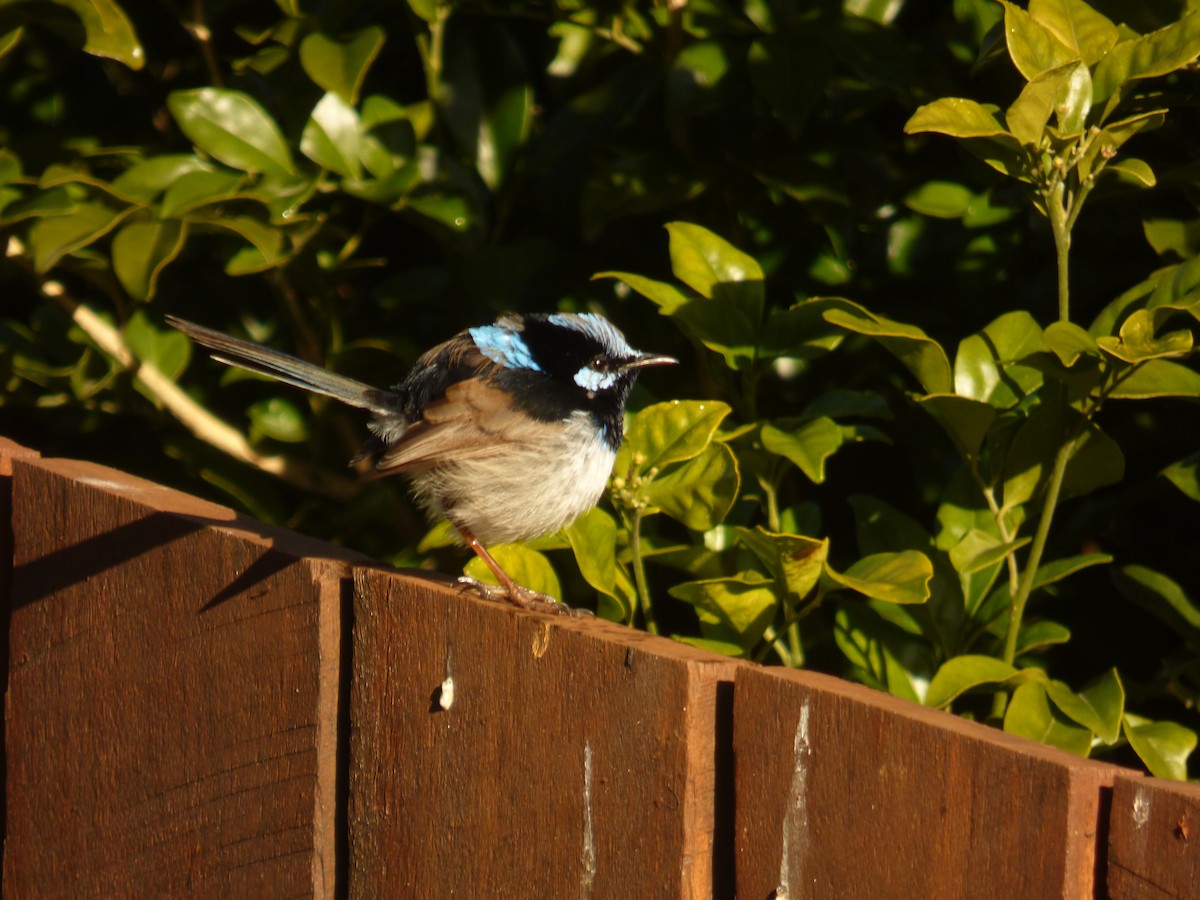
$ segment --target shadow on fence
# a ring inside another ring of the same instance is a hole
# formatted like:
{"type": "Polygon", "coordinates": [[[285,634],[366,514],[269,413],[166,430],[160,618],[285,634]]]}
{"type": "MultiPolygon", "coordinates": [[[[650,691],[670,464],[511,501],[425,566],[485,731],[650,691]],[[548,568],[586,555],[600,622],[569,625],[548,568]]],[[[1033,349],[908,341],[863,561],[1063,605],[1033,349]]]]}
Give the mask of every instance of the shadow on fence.
{"type": "Polygon", "coordinates": [[[3,621],[6,683],[4,896],[320,896],[887,898],[1194,897],[1200,895],[1200,789],[1078,758],[833,678],[744,664],[607,623],[538,616],[479,600],[96,464],[47,458],[0,439],[0,585],[9,600],[3,621]]]}

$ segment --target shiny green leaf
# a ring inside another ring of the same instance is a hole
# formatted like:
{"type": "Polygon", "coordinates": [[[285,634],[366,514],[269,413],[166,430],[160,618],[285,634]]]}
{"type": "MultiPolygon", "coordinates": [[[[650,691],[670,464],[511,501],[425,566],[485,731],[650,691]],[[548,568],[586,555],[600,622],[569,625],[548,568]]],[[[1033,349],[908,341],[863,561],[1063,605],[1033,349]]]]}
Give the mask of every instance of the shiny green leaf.
{"type": "Polygon", "coordinates": [[[1135,367],[1130,373],[1122,378],[1108,396],[1114,399],[1142,399],[1160,397],[1200,397],[1200,373],[1186,366],[1164,359],[1153,359],[1135,367]]]}
{"type": "Polygon", "coordinates": [[[78,16],[85,35],[84,50],[93,55],[116,60],[136,71],[144,67],[145,55],[132,24],[120,5],[112,0],[50,0],[58,5],[70,10],[78,16]]]}
{"type": "Polygon", "coordinates": [[[1045,348],[1042,330],[1030,313],[1022,309],[1004,314],[986,326],[981,333],[969,336],[960,342],[954,365],[954,393],[983,402],[1000,409],[1011,407],[1039,388],[1043,382],[1042,372],[1019,362],[1031,354],[1045,348]]]}
{"type": "Polygon", "coordinates": [[[617,572],[615,552],[617,536],[617,527],[612,515],[597,506],[579,518],[564,530],[582,575],[591,587],[611,598],[624,608],[625,604],[616,586],[617,572]]]}
{"type": "Polygon", "coordinates": [[[1024,655],[1050,646],[1064,644],[1070,640],[1071,632],[1064,625],[1046,619],[1032,622],[1023,623],[1019,634],[1016,652],[1018,658],[1024,655]]]}
{"type": "Polygon", "coordinates": [[[954,394],[932,394],[917,398],[917,403],[938,421],[961,453],[970,456],[977,455],[996,416],[995,408],[986,402],[954,394]]]}
{"type": "MultiPolygon", "coordinates": [[[[147,202],[153,199],[190,173],[214,171],[212,165],[194,154],[172,154],[151,157],[141,160],[119,175],[112,183],[112,188],[122,194],[147,202]]],[[[232,176],[236,184],[237,176],[232,176]]]]}
{"type": "Polygon", "coordinates": [[[1172,722],[1148,722],[1127,714],[1122,721],[1123,732],[1130,745],[1154,777],[1187,781],[1187,759],[1197,745],[1197,736],[1194,731],[1172,722]]]}
{"type": "Polygon", "coordinates": [[[302,133],[300,147],[302,153],[317,164],[344,177],[358,179],[362,177],[363,130],[357,112],[337,94],[329,92],[317,103],[302,133]]]}
{"type": "Polygon", "coordinates": [[[1093,737],[1091,730],[1074,725],[1055,712],[1048,701],[1046,684],[1040,681],[1031,681],[1017,686],[1005,710],[1004,727],[1005,732],[1047,744],[1077,755],[1087,757],[1090,751],[1093,737]]]}
{"type": "Polygon", "coordinates": [[[843,573],[838,573],[826,565],[826,574],[837,586],[853,590],[870,598],[898,604],[922,604],[930,597],[930,582],[933,576],[933,565],[925,554],[911,549],[895,553],[883,553],[873,554],[857,561],[843,573]]]}
{"type": "Polygon", "coordinates": [[[1006,543],[1001,542],[993,535],[978,529],[971,529],[949,553],[949,557],[954,568],[961,574],[970,574],[993,565],[1004,560],[1011,554],[1032,541],[1029,536],[1006,543]]]}
{"type": "Polygon", "coordinates": [[[1008,683],[1020,674],[1014,666],[994,657],[978,655],[963,655],[950,658],[942,664],[929,684],[925,700],[925,705],[937,708],[945,707],[962,694],[979,688],[1003,685],[1008,683]]]}
{"type": "Polygon", "coordinates": [[[115,234],[112,245],[112,263],[115,274],[128,294],[138,300],[147,300],[153,297],[159,273],[181,252],[186,236],[186,224],[178,220],[138,220],[125,225],[115,234]]]}
{"type": "Polygon", "coordinates": [[[36,272],[46,273],[64,256],[89,245],[116,227],[133,209],[118,210],[99,203],[81,203],[68,215],[39,218],[32,226],[29,236],[36,272]]]}
{"type": "Polygon", "coordinates": [[[696,531],[707,531],[723,521],[737,496],[740,481],[735,456],[726,444],[711,444],[703,453],[685,464],[653,480],[645,491],[645,499],[650,505],[696,531]]]}
{"type": "Polygon", "coordinates": [[[905,125],[905,134],[913,134],[925,132],[939,133],[959,138],[973,138],[1006,135],[1007,131],[1000,123],[990,109],[972,100],[961,98],[941,98],[918,108],[905,125]]]}
{"type": "Polygon", "coordinates": [[[912,191],[904,198],[905,206],[924,215],[938,218],[953,219],[962,218],[976,199],[974,192],[964,185],[954,182],[937,180],[927,182],[912,191]]]}
{"type": "Polygon", "coordinates": [[[1047,327],[1043,333],[1045,344],[1059,359],[1064,366],[1071,367],[1084,355],[1095,355],[1098,351],[1098,346],[1094,337],[1081,327],[1071,322],[1057,321],[1047,327]]]}
{"type": "Polygon", "coordinates": [[[1107,99],[1133,80],[1162,76],[1186,66],[1200,55],[1200,11],[1191,11],[1179,20],[1139,38],[1118,43],[1107,52],[1097,65],[1094,77],[1094,95],[1097,102],[1107,99]]]}
{"type": "Polygon", "coordinates": [[[648,406],[629,418],[625,431],[625,441],[618,454],[614,470],[618,476],[625,477],[631,469],[635,472],[646,472],[653,468],[661,469],[673,463],[689,460],[701,454],[711,443],[718,427],[732,410],[728,405],[718,401],[687,401],[675,400],[648,406]]]}
{"type": "Polygon", "coordinates": [[[1095,65],[1118,40],[1119,32],[1114,23],[1082,0],[1031,0],[1028,9],[1030,17],[1054,36],[1060,43],[1077,56],[1089,67],[1095,65]]]}
{"type": "Polygon", "coordinates": [[[778,602],[773,582],[754,573],[744,573],[734,577],[680,583],[668,590],[672,596],[715,616],[734,630],[748,648],[756,644],[773,618],[778,602]]]}
{"type": "Polygon", "coordinates": [[[360,89],[367,72],[383,46],[386,36],[384,30],[377,26],[370,26],[347,36],[345,40],[339,40],[319,32],[310,33],[300,42],[299,57],[304,70],[316,85],[340,98],[346,106],[353,107],[357,104],[360,89]]]}
{"type": "Polygon", "coordinates": [[[950,365],[943,348],[916,326],[899,323],[873,313],[858,304],[839,298],[822,298],[804,302],[794,309],[813,307],[822,311],[826,321],[853,332],[873,337],[901,361],[919,381],[927,393],[951,393],[952,385],[950,365]]]}
{"type": "Polygon", "coordinates": [[[611,271],[604,271],[593,276],[593,280],[603,278],[611,278],[619,280],[658,306],[662,314],[670,315],[678,309],[694,299],[693,295],[672,284],[659,281],[631,273],[611,271]]]}
{"type": "Polygon", "coordinates": [[[1068,120],[1073,127],[1062,129],[1069,132],[1079,130],[1091,102],[1090,83],[1087,79],[1087,68],[1077,60],[1043,72],[1027,83],[1016,100],[1007,110],[1005,118],[1009,131],[1025,145],[1035,148],[1040,146],[1046,126],[1052,115],[1058,113],[1060,123],[1068,120]]]}
{"type": "Polygon", "coordinates": [[[205,206],[231,199],[236,196],[244,177],[227,171],[194,170],[184,172],[164,191],[158,213],[164,219],[183,215],[205,206]]]}
{"type": "Polygon", "coordinates": [[[1097,337],[1096,342],[1100,349],[1119,360],[1129,363],[1138,363],[1153,359],[1188,356],[1192,348],[1193,342],[1191,331],[1183,330],[1160,335],[1159,328],[1173,310],[1161,308],[1136,310],[1123,322],[1118,337],[1097,337]]]}
{"type": "Polygon", "coordinates": [[[1004,30],[1010,57],[1018,70],[1027,81],[1032,81],[1043,73],[1071,62],[1078,54],[1060,41],[1054,32],[1033,17],[1030,13],[1012,3],[1001,0],[1004,10],[1004,30]]]}
{"type": "Polygon", "coordinates": [[[173,92],[167,98],[168,108],[182,131],[199,148],[221,162],[241,171],[280,174],[295,174],[295,169],[290,150],[277,125],[257,101],[243,92],[223,88],[207,87],[173,92]]]}
{"type": "MultiPolygon", "coordinates": [[[[559,600],[564,599],[561,584],[549,560],[541,553],[519,544],[503,544],[489,547],[489,551],[501,568],[506,573],[518,584],[559,600]]],[[[473,557],[464,568],[464,574],[481,582],[495,584],[497,580],[479,557],[473,557]]]]}
{"type": "Polygon", "coordinates": [[[752,551],[774,578],[786,586],[788,592],[798,598],[804,598],[817,584],[828,554],[829,542],[792,534],[783,534],[770,532],[760,526],[750,529],[739,526],[736,530],[743,545],[752,551]]]}
{"type": "MultiPolygon", "coordinates": [[[[1077,166],[1078,176],[1082,179],[1088,178],[1102,161],[1112,159],[1123,145],[1138,133],[1158,128],[1165,120],[1166,110],[1159,109],[1139,113],[1135,115],[1104,126],[1099,134],[1088,145],[1077,166]]],[[[1153,172],[1148,176],[1153,183],[1153,172]]]]}
{"type": "Polygon", "coordinates": [[[814,483],[823,483],[825,476],[825,461],[842,446],[844,439],[842,429],[831,418],[819,417],[786,431],[768,423],[762,425],[760,434],[764,448],[770,452],[790,460],[814,483]]]}

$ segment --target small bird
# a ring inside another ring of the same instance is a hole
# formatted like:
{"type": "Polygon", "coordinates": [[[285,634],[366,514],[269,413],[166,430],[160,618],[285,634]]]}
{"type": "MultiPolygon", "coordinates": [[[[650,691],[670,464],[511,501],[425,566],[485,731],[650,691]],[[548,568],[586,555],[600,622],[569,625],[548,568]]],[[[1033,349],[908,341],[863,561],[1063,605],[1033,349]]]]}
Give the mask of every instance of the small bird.
{"type": "Polygon", "coordinates": [[[370,479],[399,473],[408,477],[416,500],[432,518],[445,517],[497,579],[499,586],[483,584],[465,576],[458,580],[490,599],[504,599],[521,608],[568,611],[562,603],[516,583],[486,550],[488,545],[533,539],[563,528],[598,503],[622,440],[624,408],[641,368],[677,363],[672,357],[636,351],[607,319],[594,313],[509,314],[488,325],[466,329],[424,353],[402,381],[389,389],[375,388],[289,355],[169,315],[165,321],[211,351],[213,359],[370,411],[369,438],[351,464],[371,460],[370,479]]]}

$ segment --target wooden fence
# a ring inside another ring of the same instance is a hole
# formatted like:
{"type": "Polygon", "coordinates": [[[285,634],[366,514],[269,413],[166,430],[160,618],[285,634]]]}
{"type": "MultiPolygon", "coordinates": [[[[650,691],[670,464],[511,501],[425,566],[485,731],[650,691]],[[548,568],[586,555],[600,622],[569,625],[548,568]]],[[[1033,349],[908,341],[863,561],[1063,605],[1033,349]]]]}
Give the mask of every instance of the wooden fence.
{"type": "Polygon", "coordinates": [[[255,522],[221,507],[94,464],[51,458],[0,440],[0,589],[7,597],[4,821],[5,897],[466,897],[1025,898],[1058,897],[1179,898],[1200,896],[1200,790],[1078,758],[833,678],[744,664],[606,623],[533,615],[459,594],[440,583],[371,564],[336,548],[255,522]]]}

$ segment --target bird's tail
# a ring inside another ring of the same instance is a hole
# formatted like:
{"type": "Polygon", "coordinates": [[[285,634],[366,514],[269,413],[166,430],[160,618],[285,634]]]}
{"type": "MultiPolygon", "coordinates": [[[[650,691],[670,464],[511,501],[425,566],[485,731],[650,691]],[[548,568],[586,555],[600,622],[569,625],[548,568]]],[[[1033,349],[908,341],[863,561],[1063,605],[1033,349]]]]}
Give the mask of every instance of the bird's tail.
{"type": "Polygon", "coordinates": [[[395,413],[400,406],[401,398],[396,392],[379,389],[337,374],[298,358],[266,347],[232,337],[220,332],[168,315],[165,321],[211,351],[212,358],[222,363],[264,375],[305,390],[330,397],[352,406],[369,410],[380,414],[395,413]]]}

